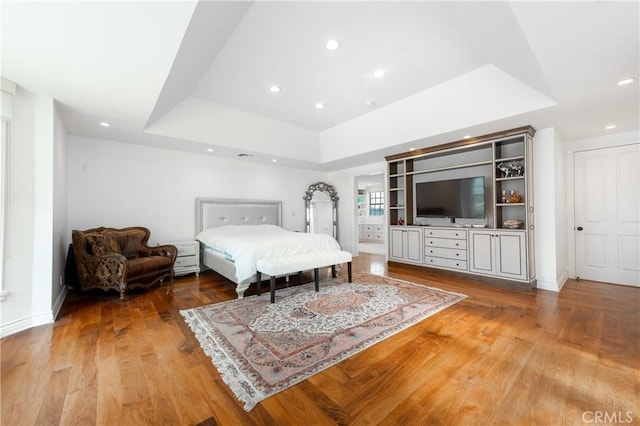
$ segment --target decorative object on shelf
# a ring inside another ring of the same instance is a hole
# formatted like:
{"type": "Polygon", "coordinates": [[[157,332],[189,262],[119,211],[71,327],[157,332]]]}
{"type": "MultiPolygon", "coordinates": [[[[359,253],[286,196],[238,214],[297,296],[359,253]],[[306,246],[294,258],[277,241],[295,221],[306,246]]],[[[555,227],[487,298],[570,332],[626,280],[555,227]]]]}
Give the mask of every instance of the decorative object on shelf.
{"type": "Polygon", "coordinates": [[[511,177],[512,171],[512,170],[509,166],[502,164],[504,163],[499,163],[496,167],[501,173],[501,178],[506,178],[511,177]]]}
{"type": "Polygon", "coordinates": [[[507,191],[506,190],[502,190],[501,203],[504,204],[508,202],[507,193],[507,191]]]}
{"type": "Polygon", "coordinates": [[[513,164],[513,163],[508,166],[511,168],[511,176],[521,177],[524,176],[524,167],[523,165],[513,164]]]}
{"type": "Polygon", "coordinates": [[[507,165],[501,162],[496,166],[501,174],[500,178],[519,177],[524,176],[524,166],[519,164],[511,163],[507,165]]]}
{"type": "Polygon", "coordinates": [[[521,195],[516,193],[515,190],[511,190],[509,193],[508,203],[521,203],[522,201],[522,197],[521,195]]]}
{"type": "Polygon", "coordinates": [[[403,218],[400,218],[398,221],[398,225],[404,225],[405,222],[403,218]]]}
{"type": "Polygon", "coordinates": [[[518,229],[522,228],[523,224],[523,222],[519,220],[505,220],[503,223],[503,228],[512,229],[518,229]]]}

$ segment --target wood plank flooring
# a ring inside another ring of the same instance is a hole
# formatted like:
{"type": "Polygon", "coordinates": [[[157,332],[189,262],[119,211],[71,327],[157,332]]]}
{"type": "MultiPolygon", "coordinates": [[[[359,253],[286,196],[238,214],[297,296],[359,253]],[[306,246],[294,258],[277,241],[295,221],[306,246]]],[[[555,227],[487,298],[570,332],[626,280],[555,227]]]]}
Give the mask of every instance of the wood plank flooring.
{"type": "Polygon", "coordinates": [[[469,298],[261,403],[248,414],[231,393],[179,314],[179,310],[235,298],[234,285],[213,272],[179,278],[173,283],[160,288],[132,293],[123,304],[116,293],[70,293],[55,324],[37,327],[1,340],[1,425],[268,425],[434,425],[559,425],[640,423],[640,289],[585,281],[568,281],[560,294],[546,291],[523,293],[403,265],[388,266],[380,255],[362,254],[354,259],[354,271],[367,271],[466,294],[469,298]]]}

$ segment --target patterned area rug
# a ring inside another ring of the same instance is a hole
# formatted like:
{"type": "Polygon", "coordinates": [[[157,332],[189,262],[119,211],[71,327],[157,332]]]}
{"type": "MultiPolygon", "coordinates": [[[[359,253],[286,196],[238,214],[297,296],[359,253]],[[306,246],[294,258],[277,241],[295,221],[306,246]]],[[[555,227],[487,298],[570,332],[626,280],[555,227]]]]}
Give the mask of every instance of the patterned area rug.
{"type": "Polygon", "coordinates": [[[259,402],[355,354],[461,300],[466,296],[395,279],[363,273],[354,274],[353,283],[347,283],[341,278],[321,282],[318,294],[313,289],[312,283],[276,291],[276,303],[269,304],[269,293],[181,311],[205,352],[210,356],[223,379],[249,412],[259,402]]]}

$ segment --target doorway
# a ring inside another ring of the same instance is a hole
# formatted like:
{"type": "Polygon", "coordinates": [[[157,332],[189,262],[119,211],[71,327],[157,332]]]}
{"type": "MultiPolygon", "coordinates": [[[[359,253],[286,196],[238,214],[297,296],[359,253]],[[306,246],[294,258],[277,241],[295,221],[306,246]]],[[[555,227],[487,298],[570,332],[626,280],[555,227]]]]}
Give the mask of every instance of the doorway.
{"type": "Polygon", "coordinates": [[[575,239],[576,278],[640,287],[640,144],[622,146],[574,152],[575,239]]]}
{"type": "Polygon", "coordinates": [[[360,176],[356,176],[355,181],[355,196],[357,205],[356,210],[356,237],[358,252],[381,254],[386,255],[387,251],[387,231],[385,210],[386,204],[386,195],[384,183],[384,172],[360,176]]]}

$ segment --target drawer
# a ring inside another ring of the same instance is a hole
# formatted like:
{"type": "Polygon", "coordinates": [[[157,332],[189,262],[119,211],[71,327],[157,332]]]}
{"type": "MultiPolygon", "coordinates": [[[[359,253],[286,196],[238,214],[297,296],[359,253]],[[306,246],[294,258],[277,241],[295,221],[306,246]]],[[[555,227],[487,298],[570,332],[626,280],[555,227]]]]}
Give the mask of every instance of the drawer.
{"type": "Polygon", "coordinates": [[[441,238],[425,237],[425,247],[438,247],[458,249],[463,249],[463,250],[467,248],[467,239],[462,240],[441,238]]]}
{"type": "Polygon", "coordinates": [[[378,241],[382,241],[384,238],[384,234],[382,233],[375,233],[374,235],[374,239],[378,241]]]}
{"type": "Polygon", "coordinates": [[[455,239],[462,239],[466,240],[467,236],[466,230],[460,229],[425,229],[424,236],[425,234],[425,238],[430,237],[442,238],[455,239]]]}
{"type": "Polygon", "coordinates": [[[436,257],[426,256],[425,259],[425,264],[428,265],[437,266],[447,268],[461,270],[467,270],[467,262],[462,260],[457,260],[440,258],[436,257]]]}
{"type": "Polygon", "coordinates": [[[372,225],[364,225],[364,231],[367,232],[373,232],[374,230],[374,226],[372,225]]]}
{"type": "Polygon", "coordinates": [[[374,227],[374,232],[379,233],[383,233],[385,229],[384,226],[383,226],[378,225],[374,227]]]}
{"type": "Polygon", "coordinates": [[[172,244],[177,248],[178,252],[178,256],[193,256],[196,254],[197,246],[196,244],[172,244]]]}
{"type": "Polygon", "coordinates": [[[177,257],[174,266],[177,267],[197,266],[197,260],[195,256],[180,256],[182,257],[177,257]]]}
{"type": "Polygon", "coordinates": [[[467,250],[459,250],[446,248],[434,247],[427,246],[425,249],[425,255],[457,260],[467,260],[467,250]]]}

